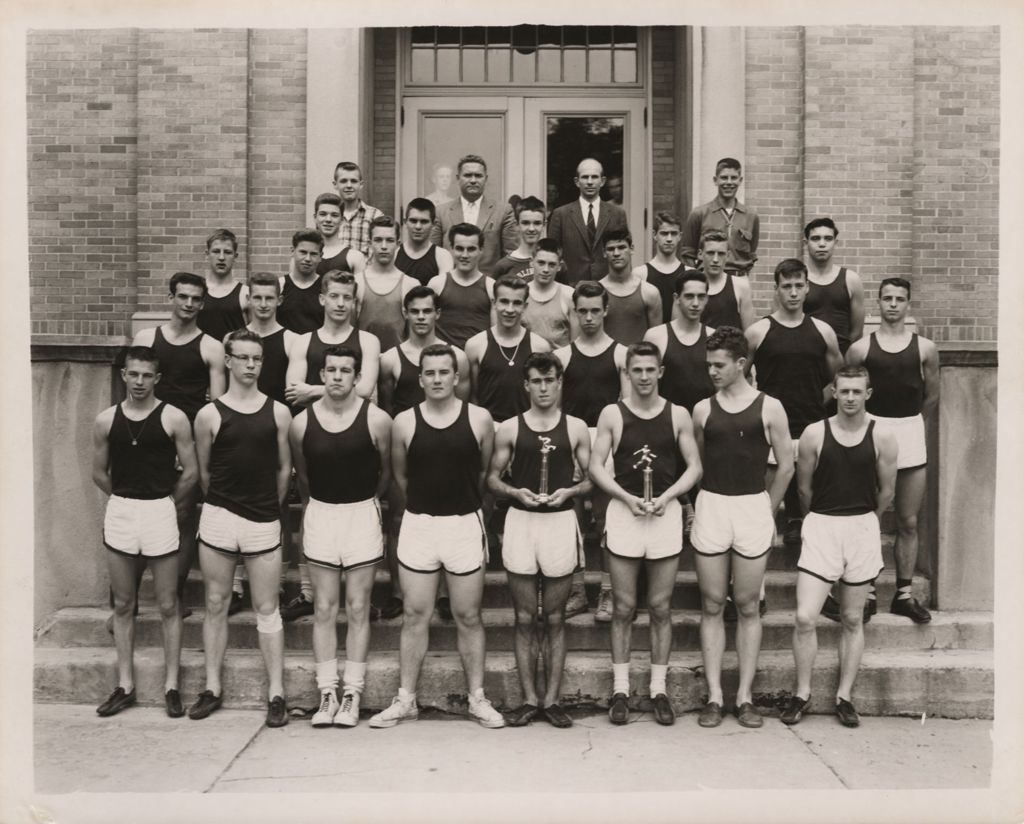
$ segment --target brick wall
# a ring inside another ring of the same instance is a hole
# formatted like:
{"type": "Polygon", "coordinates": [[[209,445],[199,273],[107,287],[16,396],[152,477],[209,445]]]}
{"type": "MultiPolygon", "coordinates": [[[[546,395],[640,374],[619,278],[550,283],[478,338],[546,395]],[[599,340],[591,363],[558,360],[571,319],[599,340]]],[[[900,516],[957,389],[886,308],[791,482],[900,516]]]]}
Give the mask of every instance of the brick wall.
{"type": "MultiPolygon", "coordinates": [[[[681,171],[676,169],[677,133],[676,95],[677,69],[675,30],[671,27],[653,27],[650,38],[652,67],[651,109],[649,122],[652,132],[652,154],[649,174],[652,181],[653,212],[663,211],[678,212],[680,191],[685,187],[681,171]]],[[[653,226],[653,213],[648,224],[649,228],[653,226]]]]}
{"type": "Polygon", "coordinates": [[[373,126],[372,135],[372,170],[369,176],[368,193],[369,202],[388,213],[397,216],[398,208],[405,204],[396,204],[396,187],[398,172],[396,122],[397,102],[396,97],[397,45],[398,29],[385,28],[374,30],[373,126]]]}

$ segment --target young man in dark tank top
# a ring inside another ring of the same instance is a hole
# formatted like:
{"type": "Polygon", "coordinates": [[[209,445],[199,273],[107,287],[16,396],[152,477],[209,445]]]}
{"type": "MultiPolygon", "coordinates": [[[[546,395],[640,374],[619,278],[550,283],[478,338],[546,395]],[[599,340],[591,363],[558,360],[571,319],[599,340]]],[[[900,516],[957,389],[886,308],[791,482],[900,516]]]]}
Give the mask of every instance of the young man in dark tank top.
{"type": "Polygon", "coordinates": [[[852,342],[859,340],[863,334],[865,312],[863,284],[859,275],[854,270],[832,263],[839,232],[832,218],[813,219],[805,227],[803,233],[806,247],[809,285],[805,306],[807,314],[825,321],[832,327],[836,334],[841,354],[845,355],[852,342]]]}
{"type": "Polygon", "coordinates": [[[342,223],[342,200],[337,193],[323,193],[316,198],[314,205],[314,224],[323,237],[324,241],[321,258],[317,265],[317,273],[322,274],[335,270],[350,272],[354,274],[362,271],[367,263],[364,252],[340,237],[339,233],[342,223]]]}
{"type": "Polygon", "coordinates": [[[662,306],[661,323],[668,323],[673,316],[674,296],[677,290],[676,276],[685,269],[685,264],[679,259],[677,252],[680,240],[681,222],[677,216],[669,212],[657,212],[654,218],[653,229],[655,253],[651,260],[633,269],[633,275],[645,280],[659,291],[662,306]]]}
{"type": "Polygon", "coordinates": [[[735,706],[740,725],[759,728],[764,722],[753,704],[752,691],[761,641],[760,601],[765,571],[775,532],[774,516],[795,469],[791,462],[783,462],[767,487],[765,481],[770,448],[788,456],[793,450],[785,411],[778,400],[754,389],[745,378],[750,350],[741,330],[726,325],[707,337],[705,361],[715,394],[697,403],[693,415],[695,436],[704,470],[691,537],[696,555],[696,568],[701,594],[701,646],[708,697],[697,722],[704,728],[721,724],[724,701],[721,680],[722,661],[726,643],[724,620],[730,585],[738,623],[736,635],[739,675],[735,706]]]}
{"type": "Polygon", "coordinates": [[[605,331],[619,343],[628,346],[641,340],[648,329],[661,323],[662,313],[660,291],[631,269],[632,236],[627,229],[606,231],[603,241],[603,248],[609,271],[600,281],[609,294],[608,311],[605,320],[605,331]]]}
{"type": "Polygon", "coordinates": [[[436,217],[436,205],[428,198],[413,198],[406,207],[404,224],[405,228],[405,237],[398,249],[395,260],[395,266],[423,285],[427,285],[436,275],[449,273],[455,267],[450,251],[430,242],[430,237],[436,217]]]}
{"type": "Polygon", "coordinates": [[[441,339],[457,348],[464,349],[469,338],[487,328],[493,321],[492,306],[494,280],[477,268],[481,255],[482,232],[477,226],[466,223],[453,225],[448,232],[451,252],[455,266],[451,272],[437,274],[427,285],[438,295],[441,314],[438,323],[438,334],[441,339]]]}
{"type": "Polygon", "coordinates": [[[756,320],[749,278],[725,271],[725,265],[728,254],[728,240],[726,234],[717,230],[709,230],[700,237],[700,268],[708,278],[708,300],[702,316],[704,323],[714,328],[732,326],[745,330],[756,320]]]}
{"type": "Polygon", "coordinates": [[[844,367],[837,372],[832,389],[837,402],[837,415],[807,426],[799,441],[798,480],[801,500],[807,513],[802,529],[802,546],[798,566],[796,622],[793,637],[796,683],[792,696],[779,717],[784,724],[797,724],[811,704],[811,679],[817,648],[816,619],[832,586],[838,582],[841,622],[839,683],[833,708],[843,726],[858,727],[859,717],[850,698],[864,648],[864,606],[868,587],[882,569],[880,518],[892,501],[895,487],[898,446],[894,434],[877,426],[864,409],[872,393],[867,371],[862,367],[844,367]]]}
{"type": "Polygon", "coordinates": [[[199,328],[219,342],[227,333],[245,326],[248,314],[248,286],[235,280],[232,274],[233,267],[237,259],[238,243],[235,234],[227,229],[218,229],[206,239],[206,252],[208,271],[206,276],[207,294],[197,320],[199,328]]]}
{"type": "Polygon", "coordinates": [[[358,301],[357,318],[359,328],[376,336],[380,343],[380,351],[387,351],[405,337],[405,322],[402,312],[403,298],[418,282],[404,273],[395,266],[395,256],[399,241],[399,227],[391,216],[383,215],[373,219],[370,228],[370,252],[366,268],[356,276],[358,301]]]}

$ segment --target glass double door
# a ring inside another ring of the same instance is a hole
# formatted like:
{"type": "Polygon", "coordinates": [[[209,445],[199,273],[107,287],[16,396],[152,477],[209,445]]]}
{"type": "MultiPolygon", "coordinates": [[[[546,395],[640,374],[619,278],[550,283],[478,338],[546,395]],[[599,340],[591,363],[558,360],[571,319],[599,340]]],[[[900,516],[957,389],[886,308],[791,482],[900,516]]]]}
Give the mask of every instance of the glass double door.
{"type": "Polygon", "coordinates": [[[402,206],[415,196],[426,196],[439,205],[460,196],[454,172],[459,158],[469,153],[481,156],[489,166],[485,195],[498,202],[506,202],[512,195],[540,197],[550,210],[579,197],[573,180],[579,160],[592,156],[602,163],[607,181],[601,196],[625,207],[635,244],[635,263],[647,258],[650,246],[644,226],[647,184],[644,100],[637,98],[568,98],[512,96],[482,97],[405,97],[403,107],[400,202],[402,206]]]}

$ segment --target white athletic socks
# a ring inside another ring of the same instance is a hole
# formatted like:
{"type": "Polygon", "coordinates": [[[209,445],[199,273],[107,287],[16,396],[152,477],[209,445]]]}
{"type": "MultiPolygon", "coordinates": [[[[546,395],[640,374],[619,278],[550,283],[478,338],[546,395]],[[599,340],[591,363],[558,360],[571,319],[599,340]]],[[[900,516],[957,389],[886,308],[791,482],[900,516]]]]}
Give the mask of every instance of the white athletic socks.
{"type": "Polygon", "coordinates": [[[601,575],[600,588],[610,590],[612,587],[611,576],[609,572],[602,572],[601,575]]]}
{"type": "Polygon", "coordinates": [[[243,581],[246,580],[246,572],[244,564],[240,564],[236,565],[233,576],[232,590],[240,595],[244,593],[243,585],[243,581]]]}
{"type": "Polygon", "coordinates": [[[399,686],[398,695],[399,700],[404,704],[410,705],[415,703],[416,699],[416,692],[410,692],[399,686]]]}
{"type": "Polygon", "coordinates": [[[299,562],[298,567],[300,578],[300,593],[305,600],[313,602],[313,591],[308,566],[305,562],[299,562]]]}
{"type": "Polygon", "coordinates": [[[352,690],[360,693],[364,690],[365,684],[366,662],[355,662],[346,660],[344,666],[342,681],[344,690],[352,690]]]}
{"type": "Polygon", "coordinates": [[[320,662],[315,664],[317,688],[322,692],[326,690],[333,690],[337,688],[339,682],[337,660],[332,658],[330,661],[320,662]]]}
{"type": "Polygon", "coordinates": [[[629,694],[629,662],[620,664],[612,663],[613,675],[613,693],[620,693],[629,694]]]}
{"type": "Polygon", "coordinates": [[[652,664],[650,678],[650,695],[653,697],[659,694],[667,694],[666,683],[668,665],[658,665],[652,664]]]}

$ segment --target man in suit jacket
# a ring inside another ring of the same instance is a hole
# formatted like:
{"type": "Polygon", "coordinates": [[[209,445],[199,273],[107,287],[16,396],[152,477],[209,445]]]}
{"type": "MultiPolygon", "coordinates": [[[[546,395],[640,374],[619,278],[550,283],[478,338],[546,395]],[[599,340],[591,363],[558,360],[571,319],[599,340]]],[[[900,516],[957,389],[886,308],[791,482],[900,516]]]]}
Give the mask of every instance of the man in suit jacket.
{"type": "Polygon", "coordinates": [[[626,213],[621,207],[609,201],[600,200],[600,191],[606,181],[601,163],[589,157],[579,163],[574,180],[581,197],[575,202],[563,205],[554,210],[549,220],[547,235],[562,245],[565,271],[558,278],[571,286],[582,280],[599,280],[609,271],[604,255],[603,238],[606,230],[628,230],[626,213]]]}
{"type": "Polygon", "coordinates": [[[491,274],[494,264],[508,252],[516,248],[518,244],[518,235],[511,207],[506,204],[499,204],[483,195],[487,177],[487,169],[485,161],[477,155],[467,155],[458,160],[457,179],[460,189],[460,197],[438,207],[434,227],[431,233],[430,242],[439,245],[444,242],[444,248],[450,249],[450,228],[463,222],[478,226],[482,231],[482,246],[478,269],[486,274],[491,274]]]}

